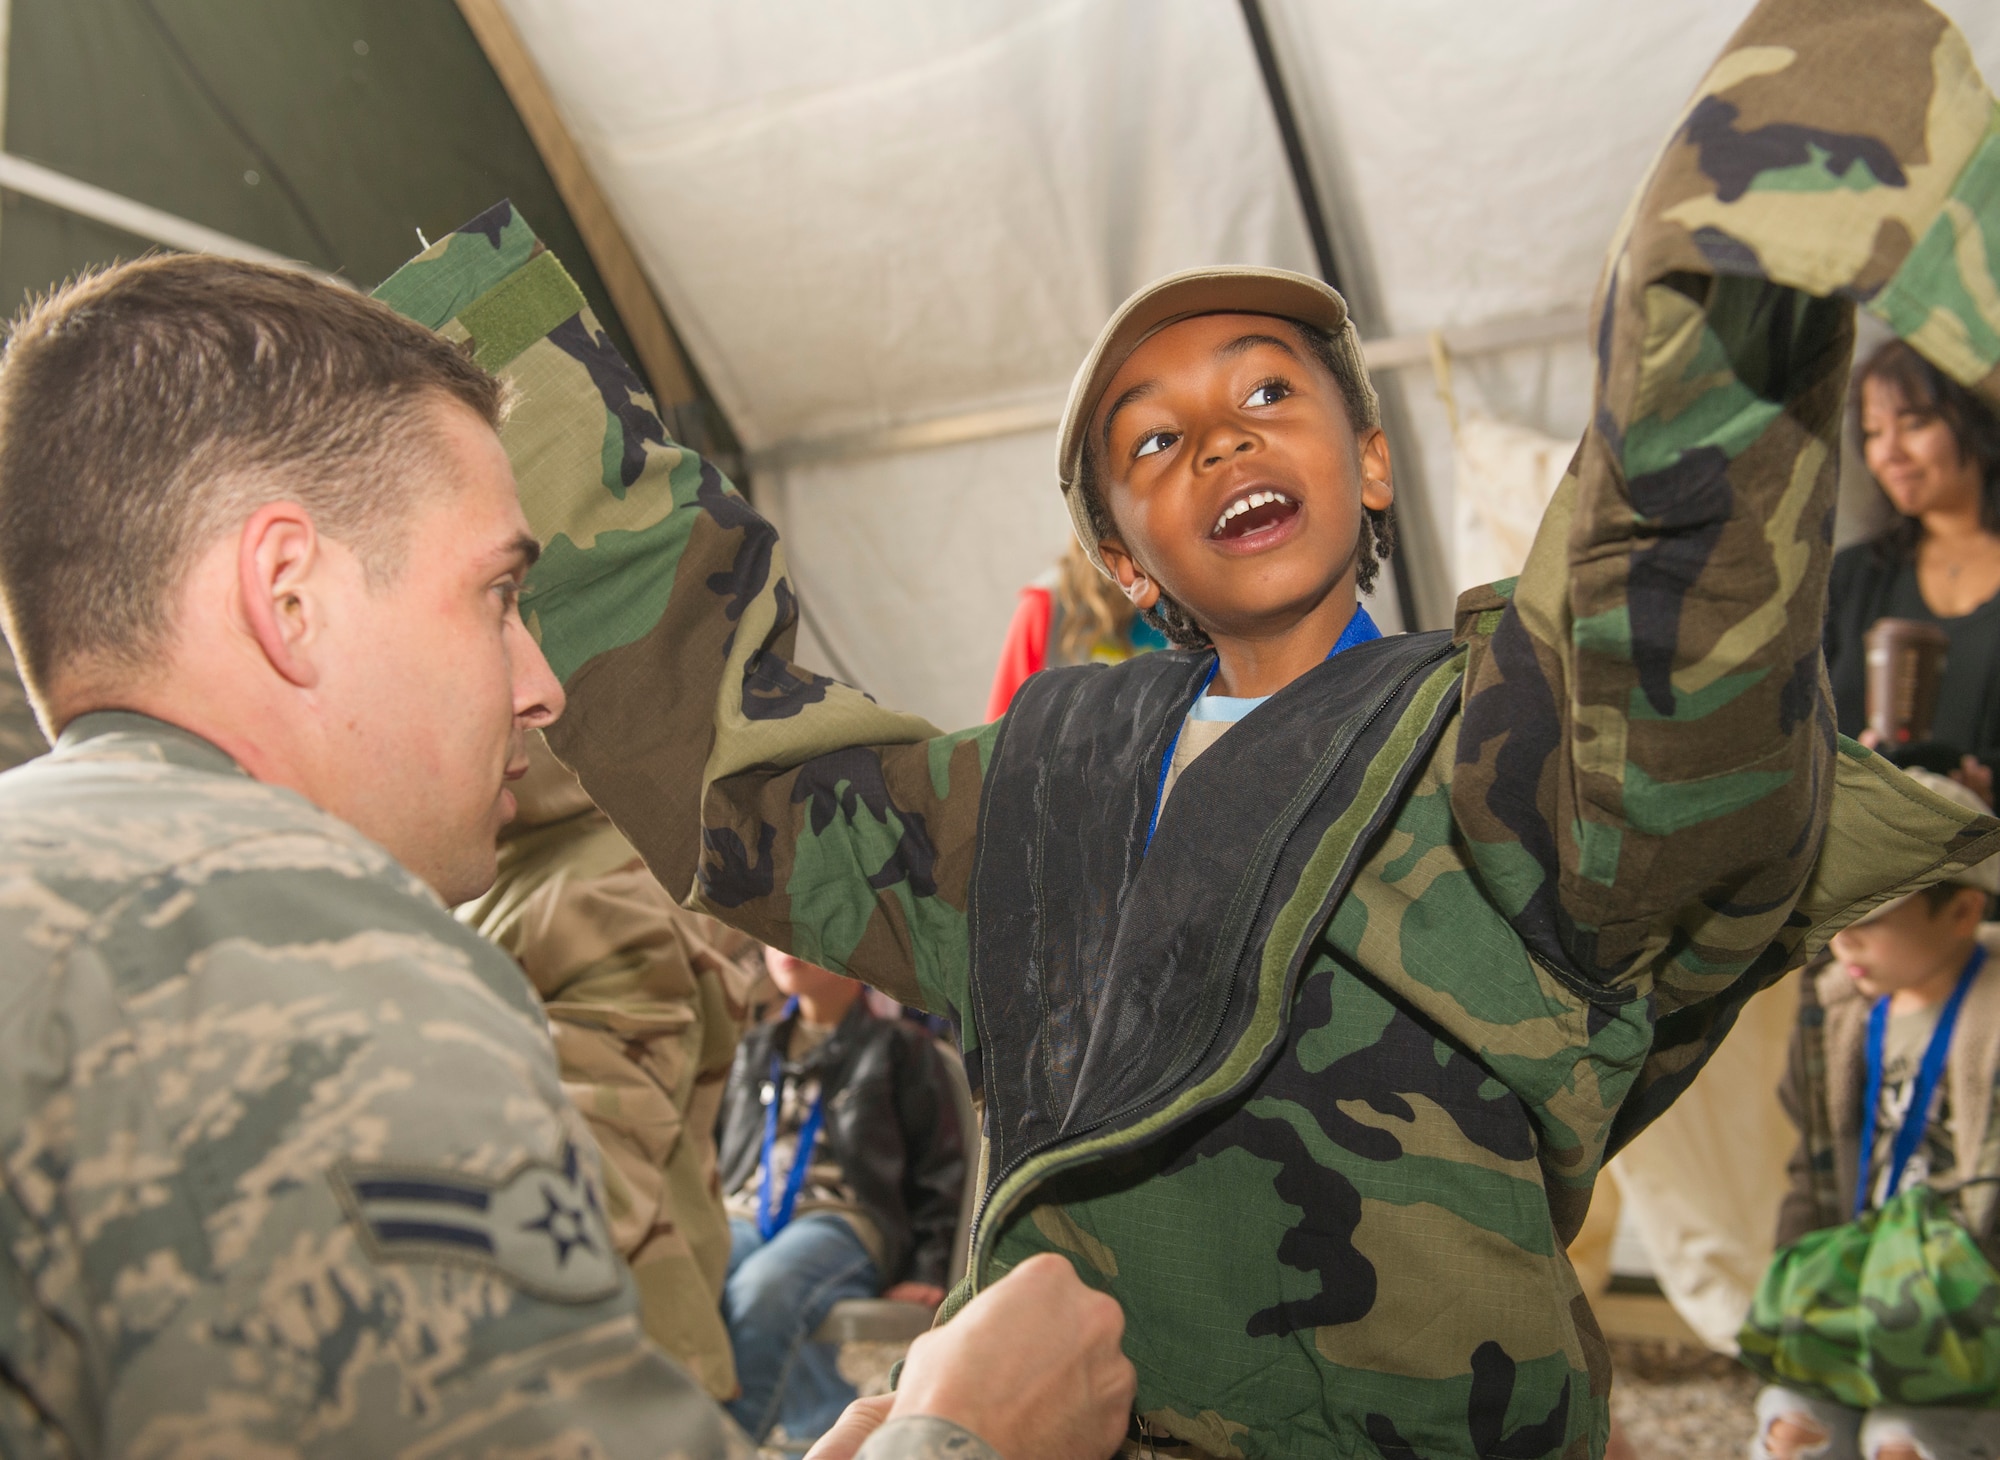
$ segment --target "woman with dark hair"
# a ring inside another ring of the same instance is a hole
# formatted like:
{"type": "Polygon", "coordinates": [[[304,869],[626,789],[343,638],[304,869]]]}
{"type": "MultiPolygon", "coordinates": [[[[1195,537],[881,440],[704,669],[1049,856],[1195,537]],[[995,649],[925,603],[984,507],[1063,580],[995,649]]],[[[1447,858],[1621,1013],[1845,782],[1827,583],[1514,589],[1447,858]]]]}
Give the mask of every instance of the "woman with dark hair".
{"type": "Polygon", "coordinates": [[[1866,466],[1899,515],[1893,527],[1836,555],[1831,574],[1825,653],[1840,731],[1866,740],[1866,632],[1882,617],[1935,623],[1950,641],[1929,746],[1903,748],[1900,757],[1946,769],[1992,804],[1994,767],[2000,764],[2000,421],[1969,392],[1899,340],[1872,353],[1857,373],[1854,406],[1866,466]]]}

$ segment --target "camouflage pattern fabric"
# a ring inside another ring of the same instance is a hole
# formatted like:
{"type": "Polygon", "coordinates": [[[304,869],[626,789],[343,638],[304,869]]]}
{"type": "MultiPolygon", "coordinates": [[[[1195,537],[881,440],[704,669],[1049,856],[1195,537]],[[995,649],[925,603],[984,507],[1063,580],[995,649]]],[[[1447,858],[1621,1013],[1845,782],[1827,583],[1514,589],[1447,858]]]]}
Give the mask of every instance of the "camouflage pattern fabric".
{"type": "MultiPolygon", "coordinates": [[[[1840,410],[1855,303],[1866,303],[1956,377],[2000,404],[2000,128],[1960,36],[1915,0],[1769,0],[1750,17],[1689,104],[1622,228],[1600,292],[1594,420],[1520,579],[1462,599],[1456,666],[1419,708],[1462,698],[1319,942],[1285,1020],[1285,1049],[1240,1108],[1268,1131],[1263,1144],[1186,1145],[1096,1162],[1081,1144],[1011,1174],[990,1194],[973,1259],[976,1285],[1038,1250],[1057,1250],[1124,1304],[1147,1429],[1216,1455],[1589,1456],[1604,1445],[1609,1366],[1561,1247],[1576,1232],[1601,1160],[1684,1088],[1745,999],[1857,915],[2000,850],[2000,829],[1931,795],[1834,733],[1819,659],[1840,410]],[[1349,1211],[1305,1211],[1287,1195],[1329,1172],[1356,1192],[1349,1211]],[[1258,1325],[1275,1300],[1311,1320],[1280,1335],[1258,1325]]],[[[510,211],[496,210],[395,276],[384,294],[515,377],[524,403],[506,434],[530,520],[547,546],[523,604],[570,696],[551,742],[668,887],[768,942],[969,1020],[967,901],[994,728],[944,735],[793,662],[797,607],[775,535],[712,468],[667,439],[642,394],[510,211]]]]}
{"type": "Polygon", "coordinates": [[[1953,1214],[1946,1195],[1919,1184],[1854,1222],[1815,1231],[1778,1253],[1760,1286],[1739,1338],[1742,1361],[1767,1381],[1868,1411],[1882,1406],[2000,1408],[2000,1277],[1953,1214]]]}
{"type": "Polygon", "coordinates": [[[36,720],[4,636],[0,638],[0,771],[5,771],[47,752],[48,746],[36,720]]]}
{"type": "Polygon", "coordinates": [[[715,1130],[722,1092],[762,969],[754,941],[675,903],[537,737],[531,739],[529,774],[515,786],[520,812],[502,834],[497,882],[485,896],[456,910],[457,916],[516,958],[543,1001],[551,1023],[564,1091],[586,1118],[603,1156],[605,1209],[613,1244],[633,1268],[645,1331],[720,1400],[738,1393],[731,1343],[720,1310],[731,1237],[719,1187],[715,1130]]]}
{"type": "Polygon", "coordinates": [[[561,1092],[540,1009],[517,969],[372,843],[289,792],[257,784],[207,742],[134,714],[93,714],[73,723],[52,755],[0,777],[0,1308],[0,1453],[10,1457],[405,1456],[748,1456],[750,1446],[697,1386],[643,1337],[631,1280],[608,1243],[589,1128],[561,1092]]]}

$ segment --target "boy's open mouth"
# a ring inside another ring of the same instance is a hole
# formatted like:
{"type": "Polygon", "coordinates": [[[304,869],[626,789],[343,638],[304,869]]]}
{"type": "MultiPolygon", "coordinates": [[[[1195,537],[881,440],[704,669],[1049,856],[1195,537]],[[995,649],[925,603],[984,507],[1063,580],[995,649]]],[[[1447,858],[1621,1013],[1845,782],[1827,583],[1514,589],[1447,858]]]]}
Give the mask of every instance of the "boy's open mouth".
{"type": "Polygon", "coordinates": [[[1210,533],[1211,539],[1225,541],[1242,539],[1277,527],[1293,518],[1299,510],[1298,502],[1280,492],[1269,489],[1258,489],[1237,497],[1219,515],[1210,533]]]}

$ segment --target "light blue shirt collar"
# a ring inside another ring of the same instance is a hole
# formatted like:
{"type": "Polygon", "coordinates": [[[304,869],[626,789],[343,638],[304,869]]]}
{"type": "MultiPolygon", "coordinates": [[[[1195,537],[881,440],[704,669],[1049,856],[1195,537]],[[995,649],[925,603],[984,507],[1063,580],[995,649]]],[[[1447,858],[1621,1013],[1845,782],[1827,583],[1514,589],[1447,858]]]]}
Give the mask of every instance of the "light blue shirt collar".
{"type": "MultiPolygon", "coordinates": [[[[1186,718],[1194,721],[1234,723],[1243,719],[1270,697],[1231,697],[1208,693],[1198,697],[1186,718]]],[[[1357,605],[1356,610],[1328,655],[1329,659],[1358,644],[1383,637],[1364,606],[1357,605]]]]}

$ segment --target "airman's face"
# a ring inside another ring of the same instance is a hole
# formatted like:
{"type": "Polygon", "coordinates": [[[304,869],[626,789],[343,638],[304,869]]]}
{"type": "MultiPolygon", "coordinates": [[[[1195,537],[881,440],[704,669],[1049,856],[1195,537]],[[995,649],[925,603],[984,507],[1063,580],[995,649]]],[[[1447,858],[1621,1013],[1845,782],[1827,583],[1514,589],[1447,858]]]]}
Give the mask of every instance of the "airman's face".
{"type": "Polygon", "coordinates": [[[348,583],[338,605],[346,619],[323,692],[339,708],[337,753],[343,758],[342,803],[327,806],[391,851],[450,903],[477,896],[494,880],[497,832],[516,811],[508,783],[527,771],[526,733],[553,722],[564,706],[563,692],[520,616],[516,596],[537,547],[521,509],[509,463],[493,430],[460,406],[439,404],[432,411],[440,449],[415,471],[442,474],[442,480],[421,484],[400,572],[389,584],[348,583]]]}
{"type": "Polygon", "coordinates": [[[1104,500],[1119,536],[1102,547],[1108,564],[1128,589],[1141,574],[1155,587],[1142,608],[1162,590],[1185,606],[1210,634],[1253,634],[1285,626],[1322,602],[1355,565],[1364,508],[1387,509],[1392,499],[1387,441],[1378,429],[1354,432],[1338,384],[1289,322],[1260,315],[1218,314],[1195,317],[1160,329],[1134,350],[1110,383],[1091,427],[1104,500]]]}

